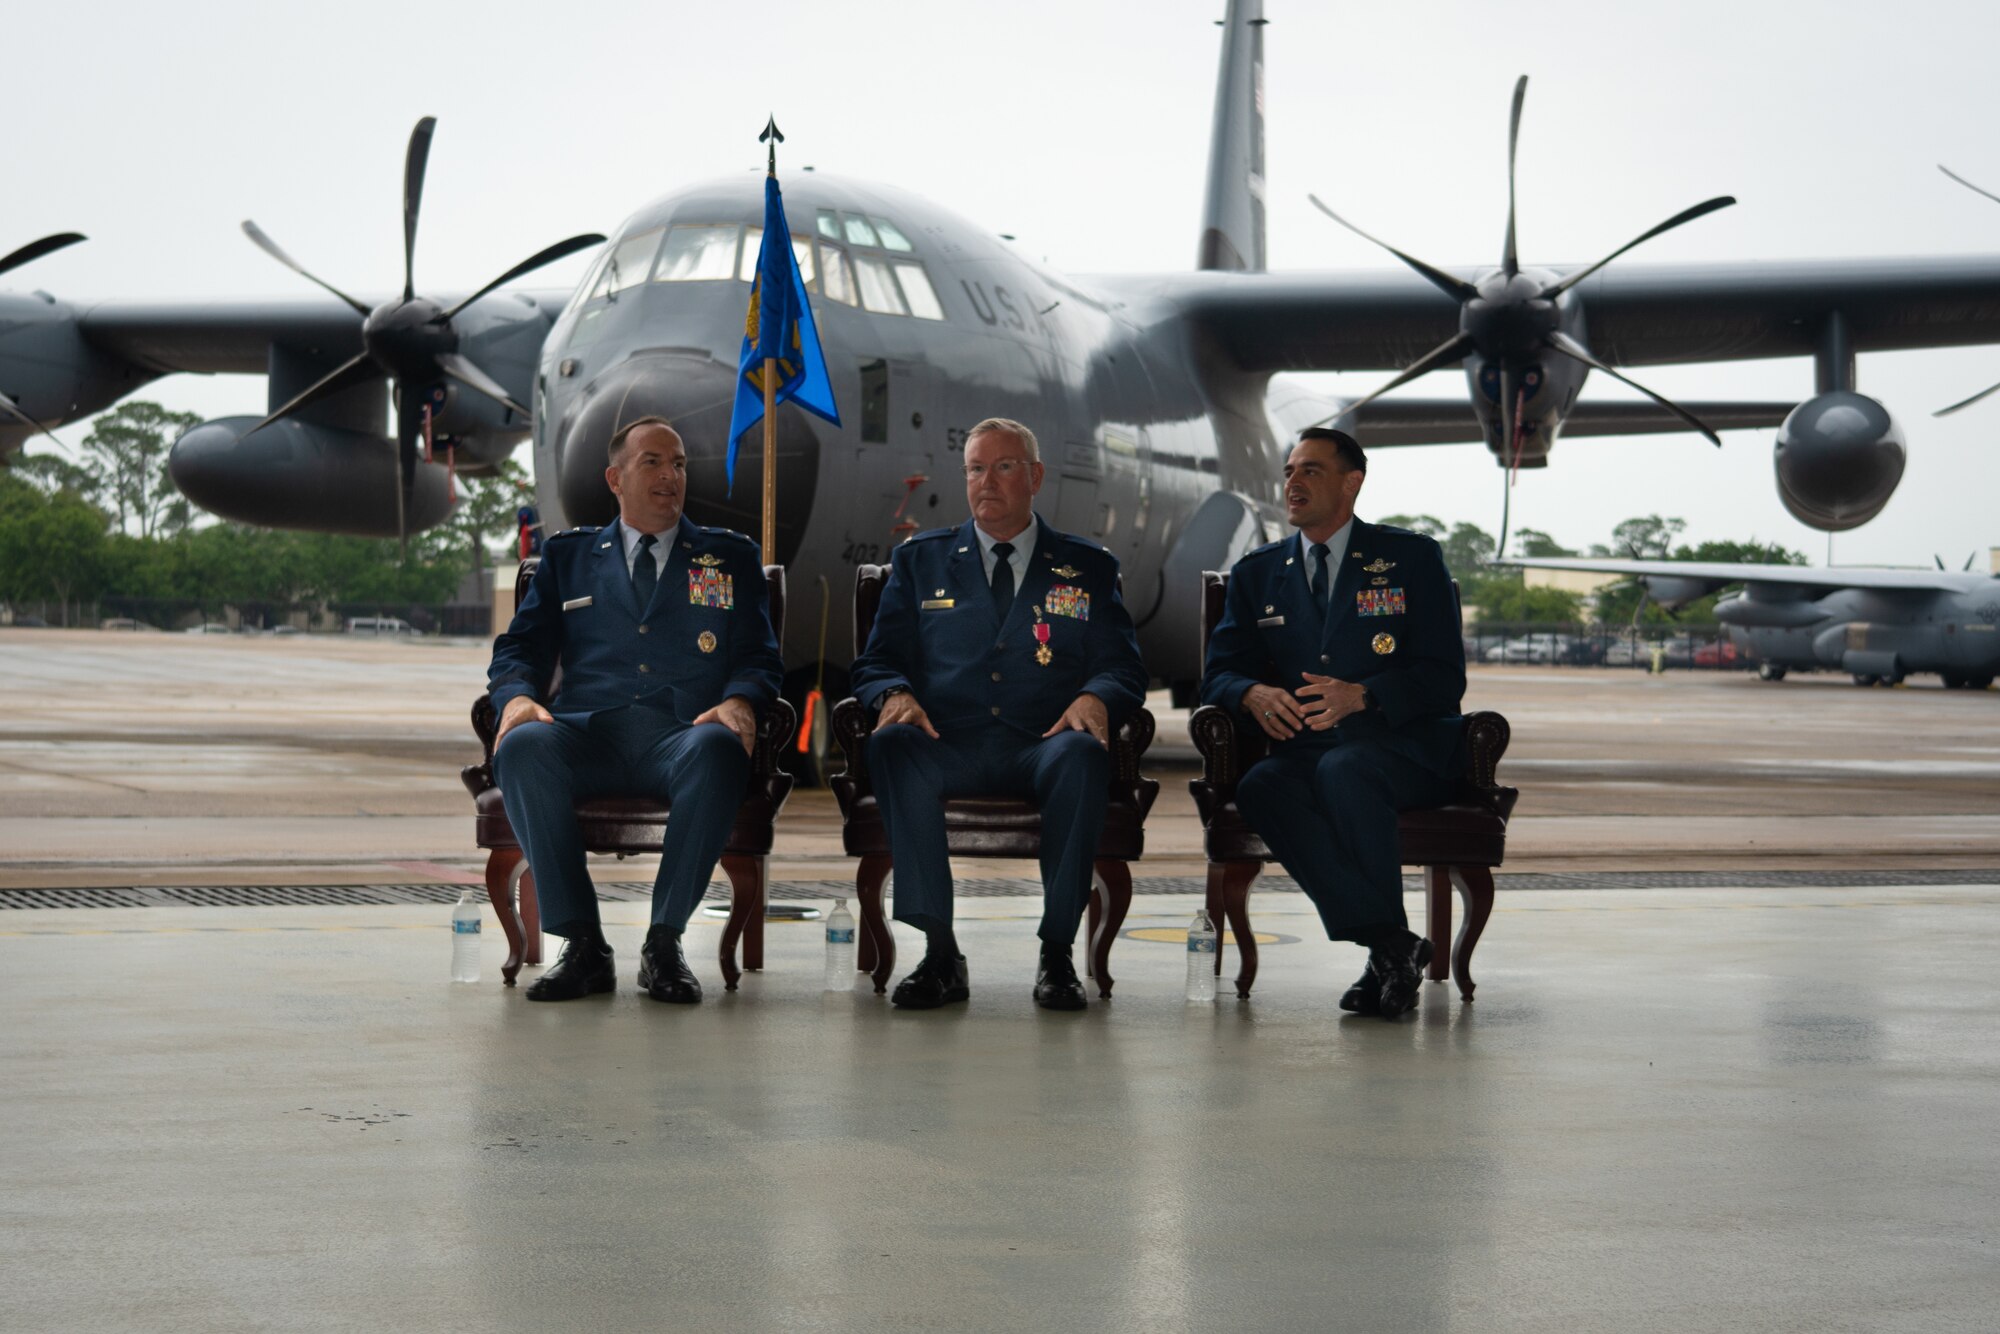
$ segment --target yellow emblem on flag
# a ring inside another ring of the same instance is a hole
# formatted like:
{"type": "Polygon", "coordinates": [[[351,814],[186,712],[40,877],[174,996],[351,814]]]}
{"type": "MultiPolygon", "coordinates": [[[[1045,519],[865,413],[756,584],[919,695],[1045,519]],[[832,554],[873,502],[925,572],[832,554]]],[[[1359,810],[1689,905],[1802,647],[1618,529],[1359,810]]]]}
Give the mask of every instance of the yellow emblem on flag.
{"type": "Polygon", "coordinates": [[[1393,635],[1386,633],[1380,633],[1375,636],[1372,642],[1373,651],[1379,655],[1386,655],[1395,651],[1396,641],[1393,635]]]}

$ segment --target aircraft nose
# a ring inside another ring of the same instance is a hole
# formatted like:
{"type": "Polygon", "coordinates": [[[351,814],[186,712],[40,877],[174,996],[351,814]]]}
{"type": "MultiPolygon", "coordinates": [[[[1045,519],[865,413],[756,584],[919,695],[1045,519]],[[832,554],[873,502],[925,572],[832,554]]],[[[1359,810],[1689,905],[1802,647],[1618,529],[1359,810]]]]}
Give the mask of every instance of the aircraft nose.
{"type": "MultiPolygon", "coordinates": [[[[763,456],[761,425],[746,433],[740,452],[732,496],[726,473],[727,440],[737,381],[736,368],[702,355],[677,352],[635,355],[590,380],[558,426],[559,468],[558,492],[566,515],[572,523],[603,524],[617,516],[617,504],[604,479],[610,438],[622,426],[649,415],[664,418],[682,436],[688,455],[687,515],[694,523],[732,528],[760,539],[763,456]]],[[[788,565],[795,558],[810,517],[819,469],[819,441],[803,413],[783,404],[777,411],[777,553],[766,557],[788,565]]]]}

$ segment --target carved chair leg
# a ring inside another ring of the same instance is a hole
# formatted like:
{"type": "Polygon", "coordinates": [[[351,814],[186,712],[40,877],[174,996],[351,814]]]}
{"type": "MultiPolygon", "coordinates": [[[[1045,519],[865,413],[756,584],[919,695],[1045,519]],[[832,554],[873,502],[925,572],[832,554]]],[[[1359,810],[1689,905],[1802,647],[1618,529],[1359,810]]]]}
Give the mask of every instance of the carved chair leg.
{"type": "Polygon", "coordinates": [[[1465,917],[1453,949],[1452,964],[1463,1000],[1471,1001],[1475,986],[1469,970],[1470,957],[1482,934],[1493,907],[1495,888],[1490,868],[1482,866],[1462,866],[1450,868],[1463,902],[1465,917]]]}
{"type": "Polygon", "coordinates": [[[894,966],[895,945],[883,903],[883,887],[893,867],[892,859],[884,855],[868,855],[861,858],[857,867],[856,896],[860,906],[865,955],[869,962],[859,970],[871,972],[876,994],[882,994],[894,966]]]}
{"type": "Polygon", "coordinates": [[[1103,913],[1103,887],[1101,881],[1094,877],[1086,907],[1085,934],[1086,945],[1085,958],[1085,976],[1092,979],[1097,976],[1095,962],[1095,943],[1098,939],[1103,913]]]}
{"type": "Polygon", "coordinates": [[[761,929],[766,897],[766,858],[759,856],[725,855],[719,860],[731,884],[731,907],[719,947],[719,959],[726,990],[736,991],[741,973],[736,961],[736,949],[739,938],[744,942],[744,967],[754,969],[762,963],[760,958],[753,964],[747,931],[761,929]]]}
{"type": "Polygon", "coordinates": [[[1236,981],[1238,999],[1248,999],[1258,970],[1258,948],[1248,915],[1249,892],[1252,884],[1263,868],[1261,861],[1229,863],[1223,882],[1223,906],[1230,928],[1239,948],[1241,964],[1236,981]]]}
{"type": "Polygon", "coordinates": [[[532,867],[523,864],[516,893],[525,941],[524,962],[538,967],[543,961],[543,938],[539,907],[538,890],[532,867]]]}
{"type": "Polygon", "coordinates": [[[514,986],[524,955],[524,931],[514,902],[513,883],[517,871],[524,863],[522,853],[517,849],[496,848],[489,851],[484,878],[489,899],[508,943],[508,955],[501,969],[504,986],[514,986]]]}
{"type": "Polygon", "coordinates": [[[1127,863],[1113,859],[1100,859],[1095,864],[1097,883],[1093,888],[1091,903],[1091,930],[1088,938],[1090,974],[1099,986],[1100,998],[1110,998],[1115,981],[1108,968],[1111,950],[1130,908],[1133,893],[1130,867],[1127,863]]]}
{"type": "Polygon", "coordinates": [[[1450,956],[1449,949],[1452,915],[1452,887],[1449,867],[1430,865],[1423,868],[1426,898],[1426,936],[1433,946],[1433,954],[1428,969],[1428,978],[1433,981],[1444,981],[1450,977],[1450,956]]]}

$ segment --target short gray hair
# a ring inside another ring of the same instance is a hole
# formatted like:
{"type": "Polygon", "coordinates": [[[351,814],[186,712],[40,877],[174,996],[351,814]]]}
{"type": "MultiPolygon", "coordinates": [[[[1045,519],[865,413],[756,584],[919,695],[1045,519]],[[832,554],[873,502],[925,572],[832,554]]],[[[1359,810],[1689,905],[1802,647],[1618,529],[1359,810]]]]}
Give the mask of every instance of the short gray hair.
{"type": "Polygon", "coordinates": [[[1015,420],[1002,417],[991,417],[981,421],[969,430],[965,438],[968,445],[974,437],[989,433],[1003,433],[1012,435],[1019,441],[1030,460],[1037,463],[1041,462],[1038,442],[1033,432],[1023,424],[1015,420]]]}
{"type": "Polygon", "coordinates": [[[610,465],[617,466],[629,438],[640,429],[649,426],[656,426],[668,432],[685,449],[685,444],[678,432],[666,418],[656,415],[646,415],[627,423],[614,432],[608,444],[607,460],[610,465]]]}

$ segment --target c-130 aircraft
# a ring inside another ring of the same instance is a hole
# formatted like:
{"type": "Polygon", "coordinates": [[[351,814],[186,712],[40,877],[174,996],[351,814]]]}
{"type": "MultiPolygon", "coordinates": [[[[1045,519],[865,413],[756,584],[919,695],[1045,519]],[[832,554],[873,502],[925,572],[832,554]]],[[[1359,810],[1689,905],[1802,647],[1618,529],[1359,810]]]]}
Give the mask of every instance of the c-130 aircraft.
{"type": "MultiPolygon", "coordinates": [[[[1557,437],[1777,425],[1776,484],[1791,512],[1821,529],[1852,528],[1879,513],[1903,472],[1904,438],[1886,408],[1855,390],[1855,352],[2000,342],[2000,258],[1543,269],[1520,265],[1511,211],[1501,265],[1466,279],[1394,252],[1419,272],[1266,272],[1262,0],[1230,0],[1225,19],[1196,272],[1064,279],[992,234],[901,189],[804,171],[785,176],[788,205],[844,422],[838,430],[782,407],[776,551],[795,589],[787,663],[811,672],[821,579],[837,625],[854,564],[880,560],[909,533],[961,519],[957,470],[964,426],[991,414],[1021,418],[1041,434],[1048,477],[1040,509],[1057,527],[1096,538],[1122,559],[1127,598],[1153,671],[1182,690],[1197,676],[1197,576],[1282,533],[1280,463],[1298,428],[1330,418],[1374,447],[1483,440],[1501,467],[1544,467],[1557,437]],[[1591,368],[1813,355],[1818,391],[1802,403],[1586,402],[1577,393],[1591,368]],[[1286,371],[1400,370],[1463,365],[1470,399],[1372,399],[1357,409],[1289,379],[1286,371]]],[[[538,500],[548,529],[606,521],[616,510],[602,479],[605,444],[619,423],[649,413],[675,420],[690,449],[689,515],[698,522],[757,529],[758,439],[745,440],[745,483],[729,496],[722,469],[743,314],[762,221],[761,179],[750,172],[691,186],[646,204],[619,227],[573,294],[492,289],[595,237],[553,245],[471,296],[418,297],[411,270],[431,122],[412,135],[404,188],[405,293],[372,305],[337,291],[247,223],[253,241],[343,302],[103,304],[81,309],[44,296],[0,296],[0,413],[0,449],[104,407],[157,376],[178,371],[269,374],[268,415],[205,422],[174,445],[174,480],[195,503],[232,520],[385,536],[438,523],[448,511],[445,458],[466,473],[489,471],[531,433],[538,500]],[[394,435],[385,423],[383,380],[395,388],[394,435]]],[[[852,648],[837,631],[826,647],[834,689],[852,648]]],[[[1709,200],[1639,239],[1722,206],[1709,200]]]]}

